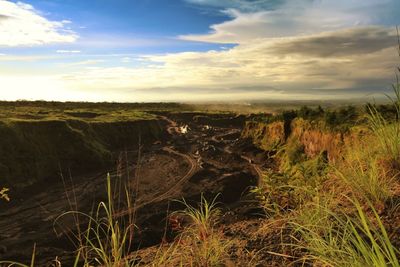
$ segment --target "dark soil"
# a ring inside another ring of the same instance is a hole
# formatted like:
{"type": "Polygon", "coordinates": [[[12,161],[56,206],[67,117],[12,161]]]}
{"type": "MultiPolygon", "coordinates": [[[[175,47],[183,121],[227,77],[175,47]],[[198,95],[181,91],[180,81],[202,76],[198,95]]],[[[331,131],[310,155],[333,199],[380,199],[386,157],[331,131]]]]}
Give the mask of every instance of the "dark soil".
{"type": "MultiPolygon", "coordinates": [[[[165,125],[163,136],[159,141],[146,145],[135,151],[114,151],[114,155],[119,155],[116,165],[110,172],[117,188],[122,189],[122,184],[126,183],[135,194],[132,200],[136,209],[132,211],[120,209],[120,216],[127,216],[135,211],[135,223],[138,227],[138,233],[133,241],[132,249],[144,248],[160,243],[164,237],[173,238],[167,227],[166,218],[169,213],[182,208],[175,200],[184,198],[190,203],[198,202],[202,194],[211,199],[217,195],[221,208],[227,211],[224,220],[231,225],[226,230],[226,234],[233,234],[238,231],[235,227],[248,227],[239,223],[244,219],[263,216],[256,203],[249,204],[247,193],[249,188],[258,184],[259,177],[254,165],[263,168],[268,155],[254,147],[250,142],[240,140],[240,133],[244,122],[243,118],[230,115],[211,115],[194,113],[174,114],[162,113],[160,119],[169,118],[167,122],[159,125],[165,125]],[[180,134],[178,127],[187,124],[190,130],[185,134],[180,134]]],[[[71,235],[68,229],[76,229],[76,220],[71,216],[65,216],[56,222],[57,217],[68,211],[75,210],[89,213],[97,202],[106,200],[106,172],[85,175],[65,172],[51,183],[37,183],[20,191],[18,195],[11,195],[11,202],[0,205],[0,260],[15,260],[25,262],[29,262],[34,244],[36,244],[36,258],[41,267],[57,258],[63,262],[63,266],[69,266],[74,245],[69,239],[71,235]]],[[[92,116],[89,114],[76,114],[80,116],[92,116]]],[[[245,246],[255,246],[250,243],[245,246]]],[[[78,223],[84,225],[83,220],[78,223]]]]}

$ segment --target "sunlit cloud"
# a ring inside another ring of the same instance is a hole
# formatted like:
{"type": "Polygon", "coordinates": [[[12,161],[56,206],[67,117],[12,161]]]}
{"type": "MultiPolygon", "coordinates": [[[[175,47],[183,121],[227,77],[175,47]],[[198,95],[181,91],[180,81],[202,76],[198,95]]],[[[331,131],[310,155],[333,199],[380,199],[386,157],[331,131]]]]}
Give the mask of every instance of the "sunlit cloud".
{"type": "Polygon", "coordinates": [[[14,47],[17,46],[30,46],[57,43],[71,43],[77,40],[77,34],[70,30],[65,28],[64,25],[72,22],[66,20],[62,21],[50,21],[43,16],[32,6],[28,4],[20,2],[13,2],[5,0],[0,0],[0,46],[14,47]]]}
{"type": "Polygon", "coordinates": [[[392,78],[392,71],[397,62],[395,44],[396,38],[392,29],[369,27],[349,29],[299,38],[275,39],[261,39],[256,43],[248,43],[239,45],[229,50],[218,51],[174,53],[165,55],[143,56],[142,61],[146,62],[145,66],[133,68],[129,67],[93,67],[63,76],[62,80],[71,87],[79,87],[89,91],[111,92],[116,91],[123,92],[128,98],[143,94],[150,95],[163,94],[163,88],[172,95],[189,100],[194,96],[206,95],[214,97],[223,94],[229,94],[232,99],[240,99],[247,93],[247,97],[279,96],[287,98],[297,98],[299,94],[306,98],[311,98],[330,94],[323,91],[346,94],[346,90],[353,89],[353,93],[362,88],[367,92],[385,90],[392,78]],[[363,41],[363,47],[357,52],[344,53],[340,47],[348,45],[354,51],[358,46],[363,41]],[[300,46],[296,53],[289,49],[295,45],[300,46]],[[327,40],[334,41],[334,45],[326,45],[327,40]],[[361,31],[366,38],[360,38],[361,31]],[[312,42],[312,40],[323,40],[318,42],[312,42]],[[313,46],[308,47],[311,42],[313,46]]]}

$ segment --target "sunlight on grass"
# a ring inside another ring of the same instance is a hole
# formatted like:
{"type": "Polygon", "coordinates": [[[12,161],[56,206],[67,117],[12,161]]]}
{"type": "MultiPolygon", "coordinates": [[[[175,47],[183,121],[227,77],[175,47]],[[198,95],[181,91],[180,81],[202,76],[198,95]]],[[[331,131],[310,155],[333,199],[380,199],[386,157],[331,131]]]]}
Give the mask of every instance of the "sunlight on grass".
{"type": "MultiPolygon", "coordinates": [[[[89,214],[84,214],[79,212],[73,211],[62,214],[56,221],[67,215],[82,216],[88,220],[88,225],[85,231],[78,231],[78,234],[75,236],[78,240],[79,245],[78,250],[81,260],[83,260],[85,266],[89,266],[93,264],[110,267],[133,266],[130,257],[130,247],[135,226],[131,217],[127,219],[115,217],[116,209],[113,188],[111,184],[111,177],[108,173],[107,178],[107,201],[99,203],[93,216],[89,214]]],[[[126,201],[129,209],[130,201],[130,193],[126,190],[126,201]]],[[[77,224],[77,228],[81,227],[77,224]]]]}
{"type": "Polygon", "coordinates": [[[227,243],[224,239],[223,235],[216,226],[220,215],[220,210],[218,209],[216,200],[218,195],[210,202],[202,195],[198,207],[191,206],[184,199],[180,202],[186,206],[184,210],[177,213],[189,218],[191,224],[183,230],[180,236],[179,241],[180,244],[184,244],[183,257],[185,265],[190,264],[190,266],[216,266],[222,264],[226,256],[227,243]],[[191,249],[184,249],[185,247],[191,249]]]}
{"type": "Polygon", "coordinates": [[[398,249],[394,247],[389,238],[383,223],[374,208],[370,205],[373,214],[371,219],[365,212],[358,201],[352,201],[356,210],[356,215],[350,215],[337,211],[333,211],[325,206],[316,205],[312,211],[318,210],[318,220],[302,221],[299,223],[294,222],[293,225],[296,231],[301,237],[298,243],[297,249],[306,249],[307,253],[302,260],[324,266],[351,266],[358,267],[365,266],[378,267],[389,266],[396,267],[400,266],[398,258],[398,249]]]}
{"type": "Polygon", "coordinates": [[[360,148],[354,148],[349,150],[346,161],[341,164],[335,172],[337,176],[342,181],[344,186],[351,189],[359,198],[364,198],[376,204],[382,205],[386,201],[393,195],[393,186],[395,182],[395,178],[393,174],[382,165],[379,159],[376,155],[377,151],[374,156],[364,151],[360,151],[360,148]]]}

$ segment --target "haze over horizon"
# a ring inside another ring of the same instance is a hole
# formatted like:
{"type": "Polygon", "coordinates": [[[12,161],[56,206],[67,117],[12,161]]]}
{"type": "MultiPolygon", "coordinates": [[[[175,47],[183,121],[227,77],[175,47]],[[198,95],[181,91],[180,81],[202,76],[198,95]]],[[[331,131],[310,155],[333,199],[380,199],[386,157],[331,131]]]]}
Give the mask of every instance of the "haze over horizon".
{"type": "Polygon", "coordinates": [[[286,100],[320,100],[362,98],[387,92],[394,79],[394,71],[398,61],[396,25],[400,24],[400,0],[167,0],[117,0],[113,1],[99,0],[30,0],[18,1],[0,0],[0,76],[1,100],[109,101],[126,102],[183,101],[240,101],[281,99],[286,100]]]}

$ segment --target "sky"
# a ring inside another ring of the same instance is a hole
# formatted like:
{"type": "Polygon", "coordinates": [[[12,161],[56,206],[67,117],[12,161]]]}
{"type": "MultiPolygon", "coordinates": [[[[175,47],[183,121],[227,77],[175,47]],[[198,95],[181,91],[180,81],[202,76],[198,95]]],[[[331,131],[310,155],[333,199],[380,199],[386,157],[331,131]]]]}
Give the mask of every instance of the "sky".
{"type": "Polygon", "coordinates": [[[84,0],[28,0],[18,1],[0,0],[0,100],[108,101],[112,102],[207,101],[239,102],[244,101],[291,100],[320,100],[368,98],[388,92],[395,79],[395,69],[400,63],[397,47],[396,25],[400,25],[400,0],[84,0]]]}

